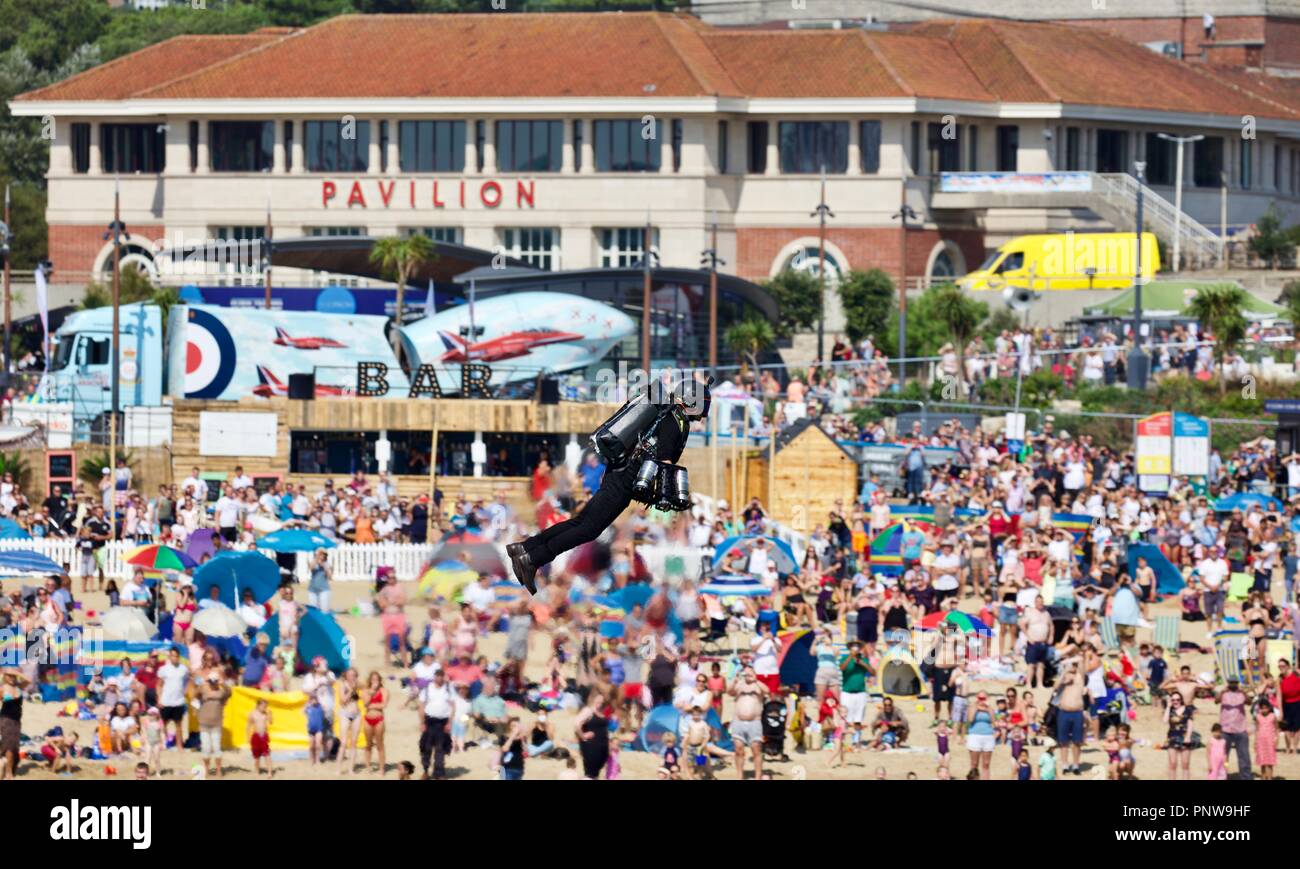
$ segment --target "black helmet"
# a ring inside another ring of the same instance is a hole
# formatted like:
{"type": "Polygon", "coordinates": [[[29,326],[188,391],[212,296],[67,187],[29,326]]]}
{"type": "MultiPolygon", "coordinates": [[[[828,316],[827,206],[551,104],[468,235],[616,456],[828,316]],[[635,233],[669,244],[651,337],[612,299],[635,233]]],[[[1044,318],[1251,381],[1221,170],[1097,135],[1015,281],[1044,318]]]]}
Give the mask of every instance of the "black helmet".
{"type": "Polygon", "coordinates": [[[691,378],[685,378],[674,387],[673,394],[674,402],[681,406],[685,417],[689,419],[701,419],[708,416],[711,404],[711,377],[707,382],[691,378]]]}

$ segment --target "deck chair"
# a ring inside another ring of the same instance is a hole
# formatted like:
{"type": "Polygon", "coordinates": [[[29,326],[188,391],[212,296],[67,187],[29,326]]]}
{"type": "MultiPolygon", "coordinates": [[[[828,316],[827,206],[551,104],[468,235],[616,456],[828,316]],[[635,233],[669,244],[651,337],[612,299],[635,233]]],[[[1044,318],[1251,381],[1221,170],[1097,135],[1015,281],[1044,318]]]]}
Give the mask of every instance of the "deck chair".
{"type": "Polygon", "coordinates": [[[1217,673],[1220,682],[1225,683],[1230,679],[1242,680],[1241,655],[1241,645],[1238,639],[1225,639],[1216,640],[1214,645],[1217,673]]]}
{"type": "Polygon", "coordinates": [[[1120,647],[1119,639],[1113,617],[1107,616],[1100,619],[1098,627],[1105,646],[1108,651],[1113,650],[1119,651],[1120,647]]]}
{"type": "Polygon", "coordinates": [[[1180,641],[1179,635],[1181,619],[1180,615],[1165,615],[1156,617],[1154,632],[1154,642],[1177,657],[1180,653],[1179,647],[1180,641]]]}

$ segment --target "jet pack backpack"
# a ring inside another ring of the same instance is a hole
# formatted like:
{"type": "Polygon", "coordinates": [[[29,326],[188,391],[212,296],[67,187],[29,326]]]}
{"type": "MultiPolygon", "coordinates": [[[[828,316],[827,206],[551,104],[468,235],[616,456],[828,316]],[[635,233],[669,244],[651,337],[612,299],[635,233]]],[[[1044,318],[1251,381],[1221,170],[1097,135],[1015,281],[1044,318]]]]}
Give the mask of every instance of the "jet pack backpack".
{"type": "Polygon", "coordinates": [[[657,419],[662,408],[643,396],[626,403],[599,427],[595,430],[590,439],[591,446],[611,470],[618,470],[624,467],[637,449],[642,437],[657,419]]]}

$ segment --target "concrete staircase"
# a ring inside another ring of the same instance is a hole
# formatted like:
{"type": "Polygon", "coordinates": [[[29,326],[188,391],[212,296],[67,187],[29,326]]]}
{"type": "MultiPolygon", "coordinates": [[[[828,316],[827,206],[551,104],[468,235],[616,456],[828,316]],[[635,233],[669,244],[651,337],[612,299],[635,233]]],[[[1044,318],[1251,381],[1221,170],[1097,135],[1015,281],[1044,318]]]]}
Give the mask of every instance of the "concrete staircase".
{"type": "Polygon", "coordinates": [[[1173,266],[1175,245],[1183,267],[1193,269],[1213,268],[1218,264],[1222,241],[1217,235],[1185,213],[1180,213],[1174,205],[1127,173],[1093,173],[1093,186],[1088,207],[1118,228],[1136,226],[1136,200],[1139,187],[1143,190],[1145,228],[1166,244],[1166,255],[1173,266]]]}

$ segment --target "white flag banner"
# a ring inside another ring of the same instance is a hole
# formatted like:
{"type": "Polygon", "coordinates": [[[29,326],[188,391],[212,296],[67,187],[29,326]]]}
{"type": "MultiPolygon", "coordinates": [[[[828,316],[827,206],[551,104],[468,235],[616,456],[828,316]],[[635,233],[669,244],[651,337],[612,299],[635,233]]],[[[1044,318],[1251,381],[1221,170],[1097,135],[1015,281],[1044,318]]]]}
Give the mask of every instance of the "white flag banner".
{"type": "Polygon", "coordinates": [[[425,317],[432,316],[435,312],[435,295],[434,282],[431,277],[429,280],[425,304],[425,317]]]}

